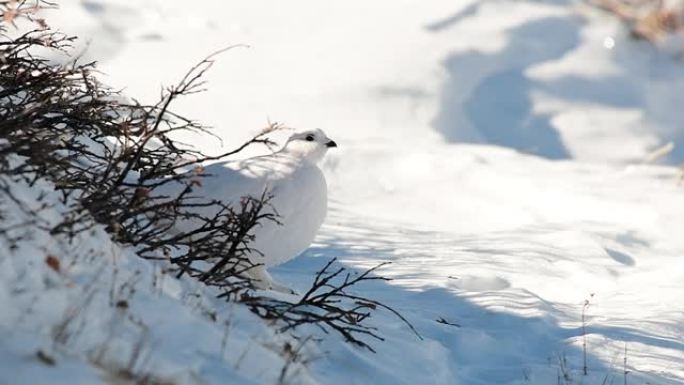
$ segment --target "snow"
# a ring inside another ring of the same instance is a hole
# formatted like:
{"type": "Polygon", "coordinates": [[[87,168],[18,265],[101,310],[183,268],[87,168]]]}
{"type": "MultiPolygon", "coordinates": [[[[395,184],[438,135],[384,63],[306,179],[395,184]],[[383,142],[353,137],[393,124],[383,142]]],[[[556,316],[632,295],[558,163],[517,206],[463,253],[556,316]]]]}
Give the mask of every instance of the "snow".
{"type": "MultiPolygon", "coordinates": [[[[240,383],[275,383],[285,362],[262,341],[270,341],[275,346],[284,341],[246,309],[230,306],[215,298],[215,294],[196,282],[175,279],[163,271],[163,266],[156,266],[111,242],[101,227],[80,234],[72,241],[49,233],[50,226],[57,223],[66,207],[60,204],[56,192],[42,199],[51,204],[39,213],[47,228],[22,226],[30,217],[17,206],[3,199],[3,211],[8,219],[2,223],[10,230],[9,237],[28,237],[14,249],[2,238],[0,302],[5,310],[0,317],[0,379],[2,383],[27,384],[53,383],[76,384],[115,383],[122,380],[121,370],[141,376],[151,374],[151,380],[194,384],[196,376],[218,384],[226,378],[233,378],[240,383]],[[37,358],[39,352],[55,361],[47,365],[37,358]],[[57,259],[59,268],[52,267],[46,262],[49,257],[57,259]],[[228,333],[231,341],[223,342],[228,333]]],[[[51,191],[52,187],[41,182],[31,188],[22,182],[9,184],[20,201],[34,209],[40,192],[51,191]]],[[[300,377],[302,383],[309,383],[304,372],[300,377]]]]}
{"type": "MultiPolygon", "coordinates": [[[[179,102],[177,110],[214,126],[228,148],[251,135],[269,119],[299,128],[322,127],[340,146],[322,165],[329,185],[329,214],[313,246],[301,256],[272,270],[275,279],[301,292],[328,258],[336,257],[347,266],[360,269],[391,261],[381,272],[394,280],[369,284],[356,289],[399,310],[422,334],[422,341],[388,313],[373,317],[386,341],[373,343],[376,354],[350,346],[332,333],[307,349],[313,361],[291,372],[288,383],[355,384],[568,384],[621,383],[638,384],[684,384],[684,258],[684,198],[678,165],[684,160],[684,135],[679,114],[684,89],[684,68],[671,49],[632,40],[618,21],[579,2],[423,1],[269,2],[262,0],[238,3],[213,0],[194,8],[179,0],[133,1],[68,1],[47,20],[87,39],[86,58],[98,58],[106,82],[144,101],[156,100],[160,84],[172,84],[193,64],[212,51],[236,43],[250,46],[225,53],[209,74],[209,92],[179,102]],[[656,165],[644,162],[653,150],[672,140],[676,148],[656,165]],[[582,375],[585,336],[588,376],[582,375]]],[[[127,359],[141,332],[134,322],[117,322],[118,312],[106,304],[112,281],[122,283],[141,270],[129,312],[150,327],[146,369],[179,383],[276,383],[284,361],[266,345],[287,339],[241,308],[213,299],[211,292],[191,282],[165,277],[161,288],[152,285],[160,269],[111,244],[100,229],[70,246],[39,231],[20,250],[1,258],[0,322],[0,383],[27,384],[64,379],[65,383],[96,383],[103,371],[89,358],[98,346],[110,346],[108,367],[117,367],[116,357],[127,359]],[[51,331],[88,288],[88,281],[98,290],[74,324],[82,328],[66,353],[51,350],[51,331]],[[59,276],[44,265],[45,253],[57,254],[73,270],[59,276]],[[47,367],[34,358],[37,348],[57,357],[57,365],[47,367]],[[220,347],[227,319],[232,320],[225,350],[220,347]],[[220,322],[209,322],[201,309],[216,311],[220,322]],[[107,258],[86,259],[90,247],[107,258]],[[121,276],[109,279],[115,264],[121,276]]],[[[186,137],[202,149],[219,154],[221,147],[209,138],[186,137]]]]}

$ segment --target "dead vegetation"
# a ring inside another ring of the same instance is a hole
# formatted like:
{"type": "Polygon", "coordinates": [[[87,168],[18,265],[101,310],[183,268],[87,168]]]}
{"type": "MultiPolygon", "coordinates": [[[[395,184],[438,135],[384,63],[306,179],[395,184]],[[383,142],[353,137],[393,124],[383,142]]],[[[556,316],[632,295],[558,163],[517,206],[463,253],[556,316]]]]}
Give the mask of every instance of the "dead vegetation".
{"type": "Polygon", "coordinates": [[[680,2],[669,2],[661,0],[588,0],[590,4],[602,9],[613,14],[625,23],[634,37],[656,43],[671,35],[675,34],[680,35],[684,34],[684,4],[680,2]]]}
{"type": "MultiPolygon", "coordinates": [[[[0,1],[0,201],[20,202],[5,182],[20,180],[33,186],[39,180],[48,180],[70,208],[57,225],[42,222],[37,214],[27,227],[39,226],[54,235],[73,239],[75,235],[98,226],[103,226],[115,242],[135,247],[140,257],[167,262],[176,276],[188,275],[218,290],[220,297],[243,303],[262,318],[274,322],[282,332],[289,332],[303,325],[315,325],[325,332],[332,330],[341,334],[348,342],[373,350],[363,337],[383,340],[376,328],[366,323],[376,309],[388,310],[414,329],[397,311],[377,301],[353,294],[350,289],[361,282],[386,279],[373,275],[378,267],[356,275],[342,268],[333,269],[332,260],[318,273],[310,289],[295,303],[255,294],[252,283],[243,273],[254,266],[247,257],[253,237],[251,230],[260,223],[279,220],[270,203],[272,196],[267,192],[258,197],[243,197],[238,203],[209,200],[192,193],[205,177],[201,164],[236,154],[249,146],[257,144],[273,145],[268,135],[282,126],[270,124],[248,141],[219,156],[208,156],[173,139],[175,132],[189,131],[211,135],[207,127],[196,121],[172,112],[171,106],[176,99],[201,92],[205,85],[203,77],[223,50],[209,56],[188,71],[176,85],[166,88],[155,105],[142,105],[99,82],[94,63],[80,63],[76,59],[60,64],[44,59],[39,52],[52,51],[68,55],[74,38],[50,30],[44,21],[35,16],[38,8],[55,6],[48,1],[0,1]],[[31,21],[36,28],[18,36],[8,33],[20,17],[31,21]],[[199,224],[195,230],[179,233],[170,230],[178,220],[191,220],[199,224]],[[172,183],[182,187],[172,196],[157,193],[162,187],[172,183]],[[216,214],[210,218],[197,214],[196,207],[213,207],[216,214]]],[[[63,327],[56,330],[55,341],[68,340],[72,320],[67,313],[63,327]]],[[[26,207],[25,211],[35,214],[36,209],[26,207]]],[[[55,261],[47,261],[54,270],[55,261]]],[[[0,228],[0,236],[8,235],[0,228]]]]}
{"type": "Polygon", "coordinates": [[[334,259],[326,264],[316,275],[313,283],[308,291],[295,303],[268,297],[256,296],[246,293],[240,298],[241,302],[246,304],[254,312],[263,318],[274,322],[281,332],[292,330],[302,325],[311,324],[316,326],[326,333],[333,330],[339,333],[348,342],[375,352],[373,348],[364,340],[364,335],[381,341],[385,340],[378,334],[377,328],[367,325],[363,322],[371,316],[372,312],[380,308],[387,310],[403,321],[406,325],[418,338],[423,339],[412,325],[400,314],[392,308],[378,301],[349,292],[350,288],[362,282],[378,280],[387,281],[385,277],[373,275],[375,271],[387,263],[381,264],[362,273],[351,272],[343,267],[333,268],[334,259]]]}

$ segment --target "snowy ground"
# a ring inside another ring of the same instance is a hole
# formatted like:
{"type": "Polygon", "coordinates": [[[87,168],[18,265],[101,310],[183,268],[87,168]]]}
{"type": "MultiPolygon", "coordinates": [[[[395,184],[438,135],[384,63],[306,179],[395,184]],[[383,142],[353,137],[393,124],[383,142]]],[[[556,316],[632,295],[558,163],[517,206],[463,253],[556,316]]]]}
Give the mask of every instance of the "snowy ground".
{"type": "MultiPolygon", "coordinates": [[[[399,309],[425,338],[419,341],[399,320],[382,314],[376,321],[387,341],[374,344],[377,354],[353,348],[332,335],[308,352],[315,360],[289,377],[287,382],[333,384],[602,384],[684,384],[684,238],[684,188],[679,185],[680,170],[672,166],[684,161],[684,133],[679,112],[684,98],[684,64],[676,59],[676,47],[657,48],[630,39],[617,21],[580,3],[560,1],[538,2],[469,1],[455,5],[440,1],[242,2],[205,1],[194,7],[178,0],[136,1],[65,1],[51,22],[90,41],[85,57],[99,59],[107,82],[143,100],[155,100],[160,84],[172,84],[189,66],[213,50],[232,44],[248,44],[223,55],[210,74],[210,91],[180,103],[179,110],[213,125],[228,146],[251,134],[269,119],[300,128],[321,127],[341,146],[325,163],[332,209],[315,245],[301,257],[274,270],[277,279],[301,290],[330,256],[358,269],[391,260],[383,272],[395,280],[366,286],[367,294],[399,309]],[[650,151],[672,140],[678,147],[658,165],[643,164],[650,151]],[[581,373],[586,350],[589,376],[581,373]]],[[[272,336],[246,313],[202,295],[223,317],[241,320],[227,339],[238,346],[220,351],[222,328],[204,321],[170,290],[152,297],[135,296],[139,318],[168,326],[156,330],[149,366],[181,383],[276,383],[283,361],[275,355],[260,361],[272,336]],[[240,358],[246,344],[260,340],[247,359],[240,358]]],[[[0,367],[0,383],[34,383],[45,376],[85,376],[81,383],[93,383],[87,372],[60,360],[57,366],[26,365],[28,354],[49,340],[31,334],[32,323],[22,331],[4,334],[0,348],[7,360],[0,367]],[[28,373],[13,382],[17,369],[28,373]]],[[[198,138],[187,138],[208,151],[219,152],[217,143],[198,138]]],[[[18,315],[1,317],[5,327],[34,318],[18,315]]],[[[127,257],[128,273],[151,267],[127,257]]],[[[68,308],[68,290],[62,295],[52,313],[68,308]]],[[[186,282],[177,284],[176,293],[202,291],[186,282]]],[[[13,288],[12,270],[2,269],[5,288],[13,288]]],[[[98,318],[85,320],[96,337],[98,318]]]]}
{"type": "MultiPolygon", "coordinates": [[[[0,302],[3,308],[0,321],[0,384],[112,384],[157,384],[235,383],[246,384],[276,383],[285,364],[279,351],[289,338],[275,333],[245,308],[229,306],[204,287],[190,280],[177,280],[158,265],[154,265],[110,241],[108,235],[101,227],[79,234],[72,242],[51,235],[47,230],[61,221],[61,214],[66,211],[55,191],[39,199],[40,192],[51,191],[51,186],[39,183],[31,188],[22,183],[11,183],[10,188],[23,205],[3,202],[3,230],[8,229],[7,237],[0,238],[0,302]],[[48,207],[41,209],[37,225],[26,225],[33,219],[21,207],[37,210],[44,202],[48,207]]],[[[288,379],[295,373],[300,383],[312,383],[299,364],[292,364],[283,378],[288,379]]]]}

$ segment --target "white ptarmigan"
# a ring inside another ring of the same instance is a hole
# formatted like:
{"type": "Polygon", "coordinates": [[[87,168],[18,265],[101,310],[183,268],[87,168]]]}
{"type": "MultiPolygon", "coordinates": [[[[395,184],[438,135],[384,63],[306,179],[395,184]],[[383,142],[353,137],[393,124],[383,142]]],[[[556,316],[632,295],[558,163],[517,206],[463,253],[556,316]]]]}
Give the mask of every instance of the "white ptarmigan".
{"type": "MultiPolygon", "coordinates": [[[[262,252],[248,255],[251,262],[259,265],[248,270],[248,274],[258,288],[291,293],[290,289],[275,282],[265,269],[285,262],[295,257],[309,247],[325,218],[327,211],[327,186],[325,178],[317,164],[324,156],[329,148],[338,146],[322,130],[316,129],[293,134],[279,151],[269,155],[253,157],[244,160],[213,163],[205,167],[201,185],[193,189],[193,195],[208,199],[214,199],[229,203],[235,203],[245,196],[259,197],[266,191],[272,194],[273,198],[270,203],[277,213],[280,224],[265,220],[251,232],[255,237],[250,247],[262,252]]],[[[181,221],[175,225],[176,230],[185,232],[192,229],[193,224],[181,221]]],[[[208,217],[214,213],[200,212],[208,217]]]]}

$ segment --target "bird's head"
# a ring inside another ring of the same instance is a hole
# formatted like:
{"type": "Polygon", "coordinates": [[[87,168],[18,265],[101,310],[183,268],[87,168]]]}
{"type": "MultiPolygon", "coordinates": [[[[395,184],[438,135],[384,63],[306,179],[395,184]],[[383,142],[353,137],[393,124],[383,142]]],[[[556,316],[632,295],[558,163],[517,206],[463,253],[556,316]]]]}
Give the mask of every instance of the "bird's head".
{"type": "Polygon", "coordinates": [[[315,129],[299,132],[294,134],[289,138],[284,147],[283,151],[303,158],[315,163],[321,160],[329,148],[337,147],[337,144],[332,140],[320,129],[315,129]]]}

